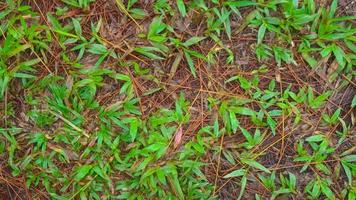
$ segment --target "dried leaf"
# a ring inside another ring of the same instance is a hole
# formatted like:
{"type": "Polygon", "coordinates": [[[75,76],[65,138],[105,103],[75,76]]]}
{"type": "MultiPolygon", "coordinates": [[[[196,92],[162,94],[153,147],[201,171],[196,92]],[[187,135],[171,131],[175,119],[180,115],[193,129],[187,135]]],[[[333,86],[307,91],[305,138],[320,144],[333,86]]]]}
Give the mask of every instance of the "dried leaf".
{"type": "Polygon", "coordinates": [[[180,52],[179,53],[176,57],[173,63],[170,71],[170,75],[169,75],[171,79],[173,76],[174,76],[181,61],[183,56],[183,54],[184,53],[180,52]]]}
{"type": "Polygon", "coordinates": [[[336,59],[330,64],[330,65],[328,69],[327,70],[327,77],[330,82],[332,82],[333,76],[337,70],[339,66],[339,65],[336,59]]]}
{"type": "Polygon", "coordinates": [[[177,148],[181,142],[183,134],[183,128],[181,127],[180,126],[175,134],[174,143],[174,148],[177,148]]]}

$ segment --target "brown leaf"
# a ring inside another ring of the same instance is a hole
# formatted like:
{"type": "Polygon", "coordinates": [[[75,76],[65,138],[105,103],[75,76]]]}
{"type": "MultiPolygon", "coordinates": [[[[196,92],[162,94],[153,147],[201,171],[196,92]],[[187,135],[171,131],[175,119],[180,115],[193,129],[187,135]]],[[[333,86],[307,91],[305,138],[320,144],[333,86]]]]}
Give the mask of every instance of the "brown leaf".
{"type": "Polygon", "coordinates": [[[336,58],[329,66],[329,68],[327,70],[327,77],[330,82],[332,82],[335,78],[335,73],[337,70],[339,66],[336,60],[336,58]]]}
{"type": "Polygon", "coordinates": [[[69,160],[67,161],[74,160],[78,160],[79,157],[77,153],[73,151],[54,144],[48,143],[47,146],[52,150],[56,152],[60,153],[64,152],[67,156],[69,160]]]}
{"type": "Polygon", "coordinates": [[[183,134],[183,129],[184,128],[180,127],[179,128],[175,134],[174,143],[174,148],[177,148],[181,142],[183,134]]]}
{"type": "Polygon", "coordinates": [[[275,74],[276,80],[277,82],[281,83],[281,75],[279,71],[275,74]]]}
{"type": "Polygon", "coordinates": [[[183,53],[181,52],[179,52],[179,55],[178,53],[173,63],[170,71],[169,78],[170,79],[174,76],[181,61],[183,56],[183,53]]]}

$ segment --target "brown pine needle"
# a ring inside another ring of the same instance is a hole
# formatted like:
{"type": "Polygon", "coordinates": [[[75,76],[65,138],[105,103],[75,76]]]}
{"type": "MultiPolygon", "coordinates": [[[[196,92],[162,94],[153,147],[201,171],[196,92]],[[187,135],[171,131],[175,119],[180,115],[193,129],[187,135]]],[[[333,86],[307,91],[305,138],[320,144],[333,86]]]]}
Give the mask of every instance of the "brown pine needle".
{"type": "Polygon", "coordinates": [[[121,0],[115,0],[117,5],[118,5],[119,9],[127,16],[139,27],[141,31],[143,30],[142,26],[130,15],[125,6],[121,0]]]}

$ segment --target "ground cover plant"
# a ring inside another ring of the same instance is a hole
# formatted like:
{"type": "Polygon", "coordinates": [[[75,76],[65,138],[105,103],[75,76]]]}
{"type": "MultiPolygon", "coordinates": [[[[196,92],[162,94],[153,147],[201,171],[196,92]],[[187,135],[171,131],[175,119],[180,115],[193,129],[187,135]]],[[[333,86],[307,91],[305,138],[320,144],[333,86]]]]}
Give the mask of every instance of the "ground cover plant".
{"type": "Polygon", "coordinates": [[[0,6],[0,199],[232,199],[343,199],[354,200],[356,196],[356,133],[355,122],[356,90],[355,73],[356,54],[355,2],[350,0],[239,0],[232,1],[202,0],[2,0],[0,6]]]}

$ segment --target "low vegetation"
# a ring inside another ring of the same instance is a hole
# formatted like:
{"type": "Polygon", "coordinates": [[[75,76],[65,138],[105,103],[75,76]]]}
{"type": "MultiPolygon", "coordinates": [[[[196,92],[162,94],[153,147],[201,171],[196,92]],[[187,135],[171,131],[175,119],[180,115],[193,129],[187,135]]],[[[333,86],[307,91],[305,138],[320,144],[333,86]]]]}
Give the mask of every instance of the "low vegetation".
{"type": "Polygon", "coordinates": [[[341,199],[355,200],[356,196],[356,134],[354,108],[356,104],[355,74],[356,52],[355,6],[352,1],[320,0],[237,0],[233,1],[203,0],[124,0],[5,0],[0,3],[0,175],[0,194],[7,199],[209,199],[341,199]]]}

